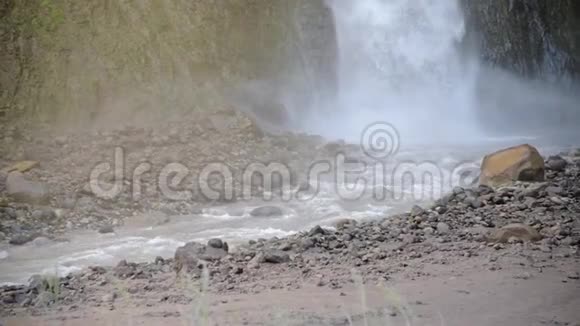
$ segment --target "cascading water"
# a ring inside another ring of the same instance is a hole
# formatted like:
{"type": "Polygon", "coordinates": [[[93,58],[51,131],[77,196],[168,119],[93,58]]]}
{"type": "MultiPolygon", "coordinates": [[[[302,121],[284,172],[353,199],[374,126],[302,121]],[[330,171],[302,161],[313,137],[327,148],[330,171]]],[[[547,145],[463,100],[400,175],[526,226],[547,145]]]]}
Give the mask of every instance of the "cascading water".
{"type": "Polygon", "coordinates": [[[473,112],[475,83],[477,78],[477,63],[461,54],[461,42],[465,32],[463,15],[457,0],[438,1],[426,0],[367,0],[351,1],[327,0],[328,6],[332,9],[335,22],[339,55],[337,71],[339,78],[338,95],[330,102],[334,129],[311,127],[324,136],[356,140],[365,125],[375,121],[387,121],[398,129],[404,142],[408,143],[453,140],[458,132],[469,130],[471,135],[476,134],[473,112]]]}

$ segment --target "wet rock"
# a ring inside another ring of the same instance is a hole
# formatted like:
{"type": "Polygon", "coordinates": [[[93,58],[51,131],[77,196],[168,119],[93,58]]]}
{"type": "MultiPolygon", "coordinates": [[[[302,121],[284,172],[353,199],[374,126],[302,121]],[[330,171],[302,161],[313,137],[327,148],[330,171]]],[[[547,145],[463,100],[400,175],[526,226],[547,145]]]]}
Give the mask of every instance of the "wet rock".
{"type": "Polygon", "coordinates": [[[53,243],[53,241],[45,237],[37,237],[39,238],[35,238],[32,242],[33,245],[37,247],[44,247],[49,245],[53,243]]]}
{"type": "Polygon", "coordinates": [[[103,227],[99,228],[98,233],[102,234],[106,234],[113,233],[115,232],[113,226],[109,225],[105,225],[107,226],[101,226],[103,227]]]}
{"type": "Polygon", "coordinates": [[[8,195],[17,201],[35,204],[47,204],[49,201],[49,194],[48,187],[43,183],[26,179],[22,173],[18,172],[11,172],[6,179],[6,190],[8,195]]]}
{"type": "Polygon", "coordinates": [[[551,156],[546,160],[545,165],[546,169],[553,171],[560,172],[565,171],[566,167],[567,167],[568,163],[565,159],[558,155],[554,156],[551,156]]]}
{"type": "Polygon", "coordinates": [[[308,236],[311,237],[318,235],[325,235],[326,233],[326,232],[321,226],[317,225],[308,232],[308,236]]]}
{"type": "Polygon", "coordinates": [[[496,231],[490,236],[490,240],[495,242],[506,243],[516,239],[520,241],[531,242],[539,241],[543,238],[538,231],[531,226],[520,223],[516,223],[507,225],[496,231]]]}
{"type": "Polygon", "coordinates": [[[214,238],[209,240],[207,246],[212,247],[218,249],[219,249],[223,248],[224,244],[222,240],[220,239],[214,238]]]}
{"type": "Polygon", "coordinates": [[[491,187],[497,187],[517,181],[540,182],[544,180],[545,173],[544,161],[535,147],[527,144],[517,146],[501,150],[485,156],[481,167],[480,184],[491,187]]]}
{"type": "Polygon", "coordinates": [[[290,261],[290,257],[289,254],[280,250],[270,250],[264,253],[264,262],[276,264],[288,262],[290,261]]]}
{"type": "Polygon", "coordinates": [[[283,213],[282,209],[276,206],[264,206],[253,209],[249,214],[253,217],[278,217],[283,215],[283,213]]]}
{"type": "Polygon", "coordinates": [[[11,239],[10,237],[9,243],[12,245],[19,245],[17,246],[23,245],[30,242],[34,240],[35,237],[32,235],[24,234],[20,234],[18,235],[14,235],[11,239]]]}

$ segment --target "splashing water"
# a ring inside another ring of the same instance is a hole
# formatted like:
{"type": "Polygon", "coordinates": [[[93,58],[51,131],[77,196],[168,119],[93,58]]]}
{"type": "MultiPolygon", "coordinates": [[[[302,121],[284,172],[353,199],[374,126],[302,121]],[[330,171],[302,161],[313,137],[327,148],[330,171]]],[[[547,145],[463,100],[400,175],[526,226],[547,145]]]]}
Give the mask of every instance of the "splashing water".
{"type": "Polygon", "coordinates": [[[332,10],[335,22],[339,55],[338,71],[339,79],[338,96],[331,101],[332,122],[322,130],[317,124],[321,117],[312,119],[311,129],[326,136],[356,140],[365,125],[374,121],[387,121],[398,129],[404,142],[431,142],[435,139],[442,141],[455,139],[458,132],[469,131],[473,136],[475,125],[473,114],[474,93],[477,71],[475,61],[462,56],[460,46],[465,32],[463,14],[456,0],[435,1],[429,0],[368,0],[352,1],[326,0],[332,10]]]}

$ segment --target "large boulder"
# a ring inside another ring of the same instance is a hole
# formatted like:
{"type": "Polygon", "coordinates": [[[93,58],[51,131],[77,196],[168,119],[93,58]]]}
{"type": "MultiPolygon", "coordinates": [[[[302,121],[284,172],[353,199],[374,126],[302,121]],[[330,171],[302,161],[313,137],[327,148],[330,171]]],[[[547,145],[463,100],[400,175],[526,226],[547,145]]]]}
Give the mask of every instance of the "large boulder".
{"type": "Polygon", "coordinates": [[[16,171],[8,174],[6,181],[6,190],[8,195],[17,201],[36,204],[47,204],[49,201],[49,194],[48,187],[43,183],[26,179],[22,173],[16,171]]]}
{"type": "Polygon", "coordinates": [[[530,145],[526,144],[501,150],[485,156],[481,167],[480,184],[485,186],[496,187],[509,184],[515,181],[538,182],[544,181],[545,173],[544,161],[537,149],[530,145]]]}

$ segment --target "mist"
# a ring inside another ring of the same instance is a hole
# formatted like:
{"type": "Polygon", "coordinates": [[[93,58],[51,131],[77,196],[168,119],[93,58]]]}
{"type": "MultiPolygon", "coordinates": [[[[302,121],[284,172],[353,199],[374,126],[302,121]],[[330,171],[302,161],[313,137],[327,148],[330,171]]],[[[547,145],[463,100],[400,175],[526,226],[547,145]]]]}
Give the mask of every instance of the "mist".
{"type": "Polygon", "coordinates": [[[350,1],[326,0],[327,5],[331,8],[334,20],[338,55],[336,93],[319,99],[303,114],[299,124],[302,129],[330,138],[357,142],[365,126],[376,121],[387,121],[398,130],[403,144],[470,144],[502,139],[532,139],[548,135],[561,139],[574,137],[574,127],[579,117],[577,110],[578,97],[573,95],[573,86],[540,80],[526,80],[506,71],[488,65],[480,60],[479,50],[466,39],[466,21],[459,2],[455,0],[438,1],[372,0],[350,1]]]}

